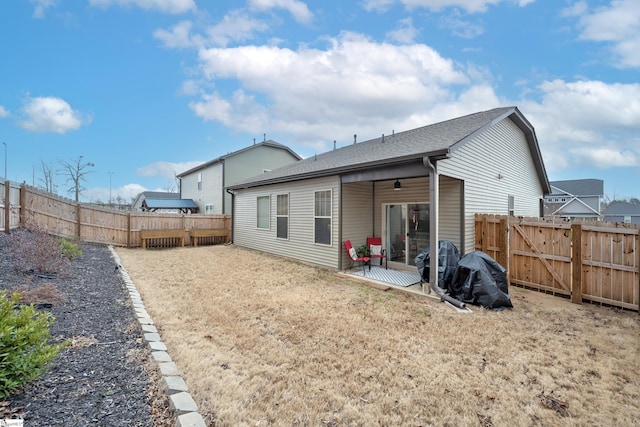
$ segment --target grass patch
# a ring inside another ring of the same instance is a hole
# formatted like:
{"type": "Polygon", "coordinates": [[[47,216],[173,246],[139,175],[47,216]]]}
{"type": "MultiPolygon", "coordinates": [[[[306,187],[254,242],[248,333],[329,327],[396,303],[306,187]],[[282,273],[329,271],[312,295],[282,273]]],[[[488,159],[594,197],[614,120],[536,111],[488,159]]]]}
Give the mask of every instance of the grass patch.
{"type": "Polygon", "coordinates": [[[640,425],[640,378],[637,374],[640,349],[640,322],[637,314],[588,305],[575,305],[561,299],[517,288],[510,288],[514,309],[498,312],[474,308],[472,314],[460,314],[438,301],[397,291],[382,291],[359,284],[346,285],[344,278],[304,264],[232,246],[213,246],[155,251],[117,249],[119,257],[144,298],[145,305],[205,418],[219,426],[252,425],[557,425],[640,425]]]}

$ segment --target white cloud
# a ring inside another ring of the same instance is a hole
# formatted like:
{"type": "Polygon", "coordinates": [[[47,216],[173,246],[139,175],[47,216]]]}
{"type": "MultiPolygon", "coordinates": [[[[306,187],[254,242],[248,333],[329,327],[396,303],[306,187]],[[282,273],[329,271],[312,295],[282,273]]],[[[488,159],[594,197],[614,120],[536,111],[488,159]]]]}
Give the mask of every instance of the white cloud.
{"type": "Polygon", "coordinates": [[[462,19],[460,12],[457,10],[446,16],[442,16],[439,23],[440,28],[446,29],[456,36],[467,39],[475,38],[483,33],[484,29],[482,25],[472,23],[468,20],[462,19]]]}
{"type": "Polygon", "coordinates": [[[303,23],[307,23],[311,21],[314,15],[310,11],[305,3],[297,0],[249,0],[248,4],[252,9],[264,11],[277,8],[286,10],[293,16],[296,21],[303,23]]]}
{"type": "Polygon", "coordinates": [[[44,18],[46,9],[55,5],[55,1],[53,0],[30,0],[35,6],[33,16],[35,18],[40,19],[44,18]]]}
{"type": "Polygon", "coordinates": [[[268,26],[263,22],[250,17],[241,11],[232,11],[224,17],[222,21],[215,25],[208,28],[207,31],[208,39],[216,46],[221,46],[225,47],[231,42],[240,42],[252,39],[254,32],[263,32],[268,30],[268,26]]]}
{"type": "Polygon", "coordinates": [[[600,7],[589,13],[582,7],[578,7],[578,12],[583,12],[578,25],[581,30],[580,38],[585,40],[610,43],[612,51],[616,59],[616,65],[620,67],[640,67],[640,2],[636,0],[613,0],[608,7],[600,7]]]}
{"type": "Polygon", "coordinates": [[[91,123],[91,118],[83,116],[80,112],[73,110],[69,104],[62,99],[53,97],[37,97],[33,98],[29,98],[22,109],[23,120],[18,124],[23,128],[29,131],[38,132],[50,132],[62,134],[80,128],[82,125],[91,123]]]}
{"type": "Polygon", "coordinates": [[[369,11],[385,11],[391,6],[396,3],[402,3],[407,9],[424,8],[434,11],[440,11],[446,8],[454,7],[463,9],[469,13],[474,13],[485,12],[489,6],[496,5],[502,2],[516,3],[518,6],[523,7],[531,3],[536,0],[363,0],[363,7],[369,11]]]}
{"type": "Polygon", "coordinates": [[[410,16],[409,18],[403,19],[398,22],[398,28],[395,29],[386,33],[386,37],[399,43],[406,44],[413,43],[415,39],[419,33],[417,29],[413,26],[412,18],[410,16]]]}
{"type": "Polygon", "coordinates": [[[561,16],[566,17],[580,17],[588,12],[588,4],[583,0],[576,2],[570,6],[562,9],[561,12],[561,16]]]}
{"type": "Polygon", "coordinates": [[[640,84],[610,84],[599,81],[586,81],[567,82],[560,80],[544,81],[538,88],[541,95],[541,102],[528,100],[521,103],[524,113],[535,127],[547,168],[552,171],[573,167],[586,166],[601,168],[640,166],[640,84]]]}
{"type": "Polygon", "coordinates": [[[0,119],[5,118],[10,116],[10,112],[4,108],[4,107],[0,105],[0,119]]]}
{"type": "Polygon", "coordinates": [[[174,180],[176,175],[204,163],[200,161],[184,162],[179,163],[159,161],[139,168],[134,171],[136,175],[148,177],[163,177],[170,180],[174,180]]]}
{"type": "Polygon", "coordinates": [[[232,11],[223,17],[220,22],[205,29],[206,37],[194,32],[194,24],[190,21],[182,21],[175,25],[169,30],[161,29],[156,29],[153,34],[155,38],[161,40],[164,46],[168,48],[183,48],[217,46],[225,47],[232,42],[243,42],[253,38],[255,32],[263,32],[268,30],[268,26],[264,22],[255,19],[240,11],[232,11]]]}
{"type": "Polygon", "coordinates": [[[114,5],[125,7],[132,7],[132,6],[147,10],[153,10],[165,13],[174,14],[180,14],[196,10],[196,5],[194,0],[90,0],[90,4],[94,6],[105,7],[105,8],[114,5]]]}
{"type": "MultiPolygon", "coordinates": [[[[226,49],[216,48],[199,50],[201,68],[205,78],[213,80],[220,78],[236,80],[241,88],[227,94],[220,91],[204,95],[189,105],[196,114],[206,120],[218,121],[239,131],[260,132],[269,129],[271,133],[286,132],[310,143],[324,137],[331,139],[354,133],[355,126],[373,130],[371,123],[376,123],[382,128],[405,129],[426,124],[421,114],[434,106],[456,101],[458,88],[463,88],[470,83],[468,75],[450,60],[442,57],[430,47],[422,44],[398,45],[374,42],[358,34],[346,33],[330,40],[326,50],[302,47],[297,50],[268,46],[245,46],[226,49]]],[[[488,108],[495,106],[487,104],[496,96],[485,98],[479,102],[488,108]]]]}
{"type": "Polygon", "coordinates": [[[152,33],[154,37],[162,41],[164,46],[168,48],[185,48],[199,46],[202,44],[202,38],[197,36],[192,36],[191,31],[193,24],[189,21],[182,21],[172,27],[171,30],[157,29],[152,33]]]}

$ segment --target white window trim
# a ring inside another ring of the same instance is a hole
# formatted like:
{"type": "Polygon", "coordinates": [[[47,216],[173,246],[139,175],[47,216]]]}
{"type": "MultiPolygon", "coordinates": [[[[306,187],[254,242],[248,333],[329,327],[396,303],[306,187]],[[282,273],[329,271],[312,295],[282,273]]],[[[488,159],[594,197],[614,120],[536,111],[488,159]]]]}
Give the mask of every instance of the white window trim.
{"type": "Polygon", "coordinates": [[[332,246],[333,242],[333,191],[329,188],[330,189],[314,190],[313,203],[313,232],[313,244],[323,246],[332,246]],[[316,230],[315,223],[317,218],[328,218],[331,231],[329,237],[329,243],[320,243],[316,242],[316,238],[315,231],[316,230]],[[331,204],[330,212],[330,216],[316,216],[316,193],[321,192],[329,192],[329,200],[331,204]]]}
{"type": "Polygon", "coordinates": [[[261,230],[268,231],[271,229],[271,195],[263,195],[261,196],[256,196],[256,221],[255,225],[257,230],[261,230]],[[259,228],[258,222],[259,208],[258,204],[258,200],[262,198],[267,198],[268,200],[268,223],[267,221],[268,226],[266,228],[260,227],[259,228]]]}
{"type": "Polygon", "coordinates": [[[276,237],[281,240],[289,240],[290,232],[290,193],[282,193],[276,195],[276,237]],[[277,219],[281,217],[287,217],[287,237],[283,238],[278,236],[278,224],[277,219]],[[278,212],[279,203],[278,202],[278,196],[287,196],[287,215],[280,215],[278,212]]]}

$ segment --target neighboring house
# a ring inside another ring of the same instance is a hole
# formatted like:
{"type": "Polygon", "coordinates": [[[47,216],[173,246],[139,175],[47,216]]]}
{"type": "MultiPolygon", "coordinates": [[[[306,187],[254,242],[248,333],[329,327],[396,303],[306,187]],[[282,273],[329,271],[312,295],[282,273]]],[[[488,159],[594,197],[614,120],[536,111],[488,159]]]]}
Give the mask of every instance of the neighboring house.
{"type": "Polygon", "coordinates": [[[180,197],[192,199],[198,204],[201,213],[210,214],[231,214],[231,196],[225,192],[225,187],[259,174],[299,161],[301,157],[287,147],[272,140],[266,140],[240,150],[224,155],[177,175],[180,180],[180,197]]]}
{"type": "Polygon", "coordinates": [[[546,173],[533,127],[515,106],[490,110],[407,131],[348,145],[280,168],[229,187],[233,194],[233,240],[234,244],[341,270],[349,262],[343,242],[349,239],[356,248],[370,236],[381,237],[389,258],[389,266],[415,266],[415,258],[426,246],[439,240],[451,240],[463,254],[475,250],[474,215],[480,213],[527,216],[541,216],[543,196],[550,190],[546,173]]]}
{"type": "Polygon", "coordinates": [[[187,199],[181,199],[179,193],[164,192],[147,191],[139,193],[132,205],[132,210],[137,211],[167,213],[198,213],[198,206],[193,200],[187,199]]]}
{"type": "Polygon", "coordinates": [[[583,219],[600,220],[602,216],[601,210],[602,200],[604,196],[604,184],[603,180],[595,179],[582,179],[578,180],[553,181],[549,183],[551,187],[550,193],[545,195],[545,210],[544,215],[548,217],[560,217],[570,219],[583,219]]]}
{"type": "Polygon", "coordinates": [[[632,224],[640,224],[640,203],[631,203],[619,201],[615,201],[605,208],[604,213],[603,220],[611,222],[620,222],[632,224]]]}

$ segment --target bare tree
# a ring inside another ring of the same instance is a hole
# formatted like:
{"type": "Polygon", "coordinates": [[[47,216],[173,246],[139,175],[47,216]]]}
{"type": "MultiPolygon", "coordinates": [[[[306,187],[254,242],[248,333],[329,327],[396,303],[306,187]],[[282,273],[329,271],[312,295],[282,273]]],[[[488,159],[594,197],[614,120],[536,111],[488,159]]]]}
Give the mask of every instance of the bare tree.
{"type": "Polygon", "coordinates": [[[85,188],[81,184],[86,181],[86,175],[91,172],[88,168],[95,167],[94,163],[84,161],[82,154],[78,159],[70,162],[64,161],[59,161],[63,167],[62,174],[67,177],[66,183],[70,183],[71,185],[68,189],[69,194],[75,193],[75,201],[79,202],[79,196],[85,188]]]}
{"type": "Polygon", "coordinates": [[[57,185],[54,181],[55,171],[51,163],[46,163],[41,160],[41,175],[42,175],[39,179],[39,188],[51,193],[57,193],[57,185]]]}

